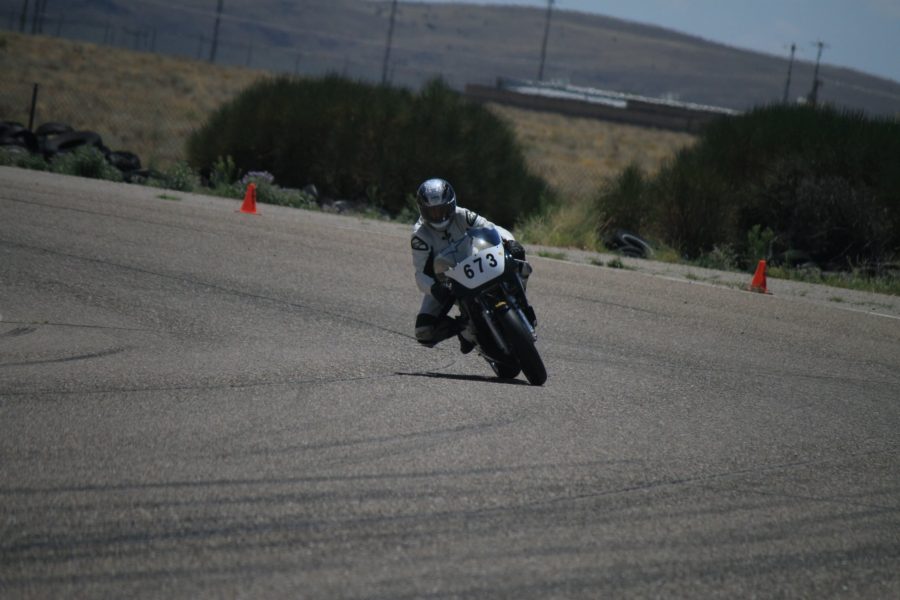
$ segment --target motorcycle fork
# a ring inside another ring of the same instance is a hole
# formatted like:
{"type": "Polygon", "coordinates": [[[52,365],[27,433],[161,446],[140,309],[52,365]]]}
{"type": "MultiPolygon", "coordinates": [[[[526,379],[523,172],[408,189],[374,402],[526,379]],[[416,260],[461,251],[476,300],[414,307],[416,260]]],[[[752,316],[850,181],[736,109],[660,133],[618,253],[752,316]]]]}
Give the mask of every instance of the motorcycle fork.
{"type": "MultiPolygon", "coordinates": [[[[506,301],[511,309],[515,310],[518,317],[523,324],[534,342],[538,339],[535,330],[516,299],[517,294],[509,289],[510,286],[504,282],[501,286],[506,297],[506,301]]],[[[524,291],[524,285],[520,276],[516,273],[516,277],[519,289],[524,291]]]]}
{"type": "Polygon", "coordinates": [[[477,296],[476,301],[481,309],[483,318],[491,332],[498,347],[504,354],[509,355],[510,351],[506,343],[493,318],[493,313],[498,307],[490,307],[486,306],[482,298],[477,296]]]}

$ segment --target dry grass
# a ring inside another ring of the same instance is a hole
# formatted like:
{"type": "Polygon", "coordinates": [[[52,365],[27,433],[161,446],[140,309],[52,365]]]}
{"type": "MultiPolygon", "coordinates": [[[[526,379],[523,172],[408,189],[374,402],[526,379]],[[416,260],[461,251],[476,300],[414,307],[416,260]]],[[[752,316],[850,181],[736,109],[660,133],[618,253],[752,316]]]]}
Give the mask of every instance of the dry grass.
{"type": "Polygon", "coordinates": [[[677,150],[693,143],[696,137],[689,134],[543,112],[534,111],[489,103],[489,108],[511,124],[524,147],[529,167],[546,179],[561,195],[566,203],[583,201],[593,197],[605,179],[615,175],[630,164],[636,163],[649,172],[655,172],[667,158],[674,156],[677,150]]]}
{"type": "Polygon", "coordinates": [[[529,243],[597,250],[603,249],[598,236],[599,215],[594,200],[605,181],[633,163],[650,173],[655,172],[680,149],[694,143],[696,137],[690,134],[535,111],[491,104],[490,108],[512,125],[524,148],[529,167],[545,178],[561,197],[562,202],[547,214],[532,217],[517,227],[517,234],[529,243]]]}
{"type": "MultiPolygon", "coordinates": [[[[211,112],[254,81],[269,74],[263,71],[212,65],[204,62],[48,37],[0,33],[0,69],[4,74],[4,85],[0,92],[0,119],[27,123],[32,82],[41,84],[35,125],[50,121],[66,122],[77,128],[97,131],[111,149],[134,151],[146,165],[165,167],[184,158],[184,143],[191,130],[200,126],[211,112]]],[[[494,104],[489,108],[511,123],[525,150],[528,166],[548,180],[570,204],[588,200],[604,181],[633,161],[652,172],[679,148],[694,141],[692,135],[513,108],[494,104]]]]}
{"type": "Polygon", "coordinates": [[[0,38],[0,72],[4,73],[4,84],[0,96],[0,119],[27,123],[33,82],[40,85],[35,125],[53,121],[68,123],[76,128],[97,131],[112,150],[132,150],[141,157],[143,163],[158,167],[171,164],[183,158],[183,144],[188,134],[202,123],[214,109],[254,81],[265,76],[265,72],[232,67],[220,67],[201,62],[48,37],[3,33],[0,38]]]}

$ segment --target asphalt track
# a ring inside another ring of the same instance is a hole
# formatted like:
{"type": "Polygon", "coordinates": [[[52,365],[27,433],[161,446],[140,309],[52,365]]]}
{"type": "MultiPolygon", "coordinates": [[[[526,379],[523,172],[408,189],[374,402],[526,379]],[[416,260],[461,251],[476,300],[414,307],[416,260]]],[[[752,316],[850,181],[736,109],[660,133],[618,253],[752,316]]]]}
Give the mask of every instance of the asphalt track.
{"type": "Polygon", "coordinates": [[[410,335],[419,299],[413,283],[406,226],[262,205],[260,217],[237,214],[235,201],[0,168],[0,597],[534,598],[679,597],[899,598],[900,587],[900,320],[813,302],[535,257],[529,292],[539,316],[539,345],[550,375],[544,388],[497,380],[477,355],[460,355],[453,341],[430,350],[418,347],[410,335]]]}

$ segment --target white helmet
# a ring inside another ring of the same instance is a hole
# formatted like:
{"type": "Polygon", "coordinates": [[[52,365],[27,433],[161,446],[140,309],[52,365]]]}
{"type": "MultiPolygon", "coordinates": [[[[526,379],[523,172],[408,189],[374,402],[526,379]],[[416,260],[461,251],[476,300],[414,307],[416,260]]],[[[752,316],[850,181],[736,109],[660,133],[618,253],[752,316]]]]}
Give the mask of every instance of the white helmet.
{"type": "Polygon", "coordinates": [[[427,180],[420,185],[416,194],[416,200],[422,220],[429,226],[438,231],[445,231],[450,224],[457,206],[455,193],[451,185],[445,179],[433,178],[427,180]]]}

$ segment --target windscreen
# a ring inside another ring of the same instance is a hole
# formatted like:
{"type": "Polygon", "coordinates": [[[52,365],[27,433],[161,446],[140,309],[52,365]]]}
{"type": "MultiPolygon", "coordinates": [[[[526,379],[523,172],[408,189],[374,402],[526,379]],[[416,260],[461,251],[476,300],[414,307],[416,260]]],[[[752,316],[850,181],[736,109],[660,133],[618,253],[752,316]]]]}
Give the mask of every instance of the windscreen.
{"type": "Polygon", "coordinates": [[[501,237],[498,231],[493,228],[476,228],[468,230],[467,235],[473,238],[473,244],[477,250],[495,246],[501,244],[501,237]]]}

